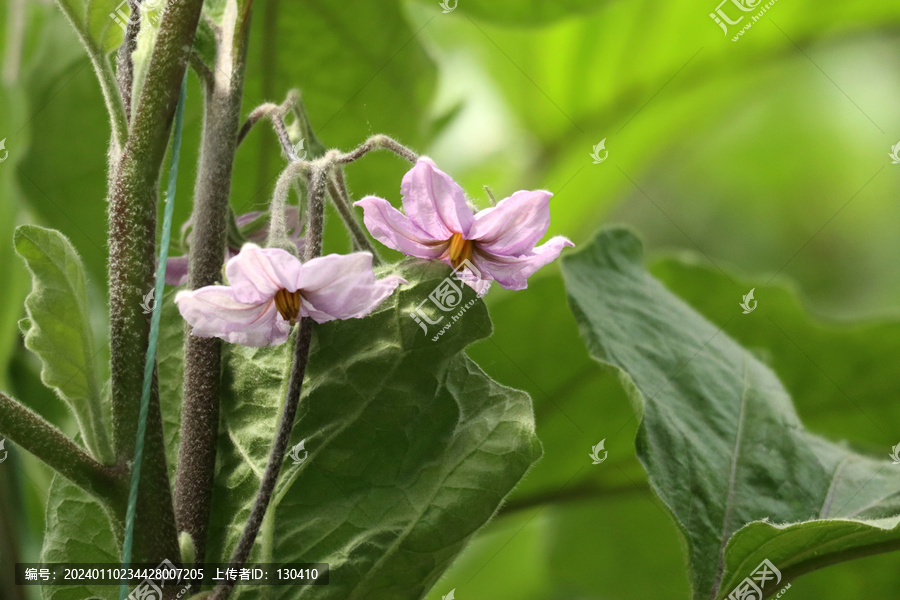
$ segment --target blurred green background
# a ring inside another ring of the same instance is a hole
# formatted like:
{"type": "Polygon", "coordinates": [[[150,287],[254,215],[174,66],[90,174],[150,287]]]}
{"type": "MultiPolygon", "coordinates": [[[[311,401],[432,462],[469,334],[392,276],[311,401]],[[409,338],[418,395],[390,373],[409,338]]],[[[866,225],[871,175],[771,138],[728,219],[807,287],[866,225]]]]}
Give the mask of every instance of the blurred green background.
{"type": "MultiPolygon", "coordinates": [[[[544,188],[553,192],[551,231],[583,244],[603,223],[627,222],[644,237],[658,277],[714,322],[770,362],[794,395],[801,416],[812,430],[880,455],[900,441],[898,346],[900,170],[887,155],[900,138],[900,3],[780,0],[735,43],[711,20],[716,0],[533,0],[463,0],[445,14],[437,0],[327,3],[316,0],[255,0],[243,112],[299,87],[318,137],[328,146],[350,149],[373,133],[386,133],[430,156],[466,187],[476,204],[487,206],[486,184],[498,199],[520,189],[544,188]],[[755,286],[760,311],[739,316],[740,297],[755,286]],[[603,139],[609,155],[596,165],[589,153],[603,139]]],[[[567,306],[557,267],[543,270],[522,293],[493,290],[488,299],[497,332],[470,353],[498,381],[531,392],[545,454],[504,508],[428,597],[437,600],[454,589],[459,599],[678,600],[688,594],[680,536],[649,488],[632,446],[638,422],[617,382],[588,359],[567,306]],[[596,467],[586,455],[603,438],[610,458],[596,467]]],[[[96,79],[78,40],[58,10],[47,1],[0,0],[2,64],[0,135],[9,153],[0,170],[0,386],[56,423],[72,425],[60,401],[40,385],[38,363],[24,351],[16,324],[29,283],[11,245],[13,227],[34,222],[62,230],[80,250],[91,279],[98,335],[105,335],[106,167],[109,127],[96,79]]],[[[50,471],[9,444],[10,458],[0,465],[0,551],[4,560],[37,561],[50,471]]],[[[804,576],[791,587],[791,598],[898,597],[900,559],[882,554],[804,576]]],[[[265,208],[284,160],[273,133],[261,126],[254,129],[238,151],[231,201],[237,213],[265,208]]],[[[376,194],[396,202],[406,165],[391,155],[370,156],[347,169],[352,195],[376,194]]],[[[198,81],[190,75],[176,226],[189,215],[202,114],[198,81]]],[[[326,251],[345,251],[350,245],[337,218],[328,223],[326,251]]]]}

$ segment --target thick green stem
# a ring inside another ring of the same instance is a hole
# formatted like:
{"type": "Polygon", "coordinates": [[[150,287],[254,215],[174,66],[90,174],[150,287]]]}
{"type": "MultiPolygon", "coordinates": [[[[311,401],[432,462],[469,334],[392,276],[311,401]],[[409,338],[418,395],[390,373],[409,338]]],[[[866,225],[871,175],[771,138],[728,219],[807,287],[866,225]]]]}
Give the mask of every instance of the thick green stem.
{"type": "MultiPolygon", "coordinates": [[[[246,56],[246,19],[236,13],[236,2],[229,1],[211,84],[206,91],[202,147],[195,190],[188,278],[189,289],[215,284],[220,278],[227,236],[227,216],[233,165],[237,143],[246,56]]],[[[219,392],[222,343],[220,339],[193,337],[186,323],[184,344],[185,370],[179,458],[176,478],[175,497],[176,514],[179,530],[188,533],[193,540],[197,562],[204,561],[214,482],[219,418],[219,392]]]]}
{"type": "MultiPolygon", "coordinates": [[[[141,307],[143,296],[154,287],[156,262],[155,242],[158,183],[184,74],[202,7],[202,0],[183,0],[167,5],[137,106],[132,116],[131,129],[111,179],[109,203],[109,260],[111,383],[116,451],[120,460],[131,460],[134,453],[150,324],[141,307]]],[[[137,562],[157,562],[178,555],[179,548],[164,448],[158,389],[155,380],[151,395],[135,531],[135,558],[137,562]]]]}
{"type": "Polygon", "coordinates": [[[30,409],[0,392],[0,436],[7,438],[18,446],[27,451],[89,493],[108,504],[121,506],[124,502],[126,492],[126,472],[123,468],[102,465],[89,456],[81,447],[68,438],[58,429],[30,409]]]}

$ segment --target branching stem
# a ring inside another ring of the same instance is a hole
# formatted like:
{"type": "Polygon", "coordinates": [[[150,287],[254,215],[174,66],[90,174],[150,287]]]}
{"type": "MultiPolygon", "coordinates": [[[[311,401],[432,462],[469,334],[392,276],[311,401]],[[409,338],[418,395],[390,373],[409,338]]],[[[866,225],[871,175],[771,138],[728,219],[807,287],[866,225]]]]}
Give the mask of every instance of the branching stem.
{"type": "Polygon", "coordinates": [[[27,407],[0,392],[0,435],[26,450],[65,477],[95,497],[113,506],[123,507],[127,492],[127,470],[118,466],[104,466],[89,456],[85,450],[67,437],[58,429],[27,407]]]}

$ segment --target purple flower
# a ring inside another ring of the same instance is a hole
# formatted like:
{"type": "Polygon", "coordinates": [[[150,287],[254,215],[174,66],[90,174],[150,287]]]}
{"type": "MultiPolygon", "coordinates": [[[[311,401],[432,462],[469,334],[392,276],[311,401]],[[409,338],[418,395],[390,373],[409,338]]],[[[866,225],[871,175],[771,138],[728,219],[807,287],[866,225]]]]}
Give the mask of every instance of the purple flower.
{"type": "MultiPolygon", "coordinates": [[[[437,168],[430,159],[423,156],[403,178],[401,190],[405,215],[396,209],[385,199],[368,195],[354,204],[363,207],[365,225],[373,236],[387,246],[412,256],[440,260],[457,269],[467,261],[476,271],[472,274],[483,282],[497,281],[502,287],[513,290],[526,289],[528,277],[558,257],[564,246],[574,246],[567,238],[557,235],[539,247],[535,245],[546,233],[550,222],[549,201],[552,194],[546,191],[520,191],[490,207],[475,213],[468,205],[462,188],[449,176],[437,168]]],[[[473,285],[471,275],[465,281],[477,289],[484,286],[473,285]]]]}
{"type": "Polygon", "coordinates": [[[304,263],[286,251],[276,248],[263,248],[248,242],[236,256],[227,261],[225,271],[229,286],[214,285],[177,293],[175,300],[181,314],[192,327],[192,334],[199,337],[218,337],[230,342],[255,347],[281,344],[287,340],[291,327],[299,317],[309,317],[319,323],[339,319],[360,318],[370,313],[405,280],[398,276],[389,276],[377,281],[372,266],[372,255],[366,252],[318,257],[304,263]]]}
{"type": "MultiPolygon", "coordinates": [[[[165,284],[173,286],[186,285],[188,278],[189,255],[169,257],[166,264],[165,284]]],[[[297,206],[288,205],[285,214],[288,223],[299,223],[290,234],[290,238],[297,244],[298,252],[302,253],[304,241],[300,234],[302,230],[302,225],[299,221],[299,210],[297,206]]],[[[245,236],[248,241],[261,244],[265,242],[269,232],[269,224],[267,220],[266,222],[245,236]]],[[[240,228],[247,226],[263,214],[260,210],[235,216],[235,223],[240,228]]],[[[238,254],[239,248],[227,247],[223,263],[238,254]]],[[[182,227],[182,236],[191,223],[189,219],[182,227]]],[[[190,243],[190,233],[186,240],[190,243]]]]}

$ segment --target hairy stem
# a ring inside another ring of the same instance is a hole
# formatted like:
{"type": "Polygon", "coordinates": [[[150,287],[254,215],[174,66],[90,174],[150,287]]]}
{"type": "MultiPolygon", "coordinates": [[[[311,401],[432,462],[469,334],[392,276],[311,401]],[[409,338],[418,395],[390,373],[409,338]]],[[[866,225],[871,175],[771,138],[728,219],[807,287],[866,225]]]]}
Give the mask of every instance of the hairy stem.
{"type": "MultiPolygon", "coordinates": [[[[237,3],[232,0],[227,6],[223,34],[219,41],[212,85],[206,91],[202,146],[194,195],[193,226],[188,273],[188,286],[193,289],[213,284],[221,278],[221,269],[226,247],[228,207],[234,159],[236,150],[246,57],[246,24],[237,12],[237,3]]],[[[219,418],[219,395],[222,341],[217,338],[202,338],[191,335],[191,328],[186,323],[184,345],[185,371],[179,457],[175,490],[175,509],[179,530],[187,532],[193,540],[197,563],[204,561],[214,482],[219,418]]]]}
{"type": "Polygon", "coordinates": [[[342,164],[352,163],[371,151],[385,149],[391,151],[412,163],[414,163],[418,160],[418,156],[415,152],[386,135],[379,134],[371,137],[365,142],[357,148],[349,153],[343,154],[336,158],[336,162],[342,164]]]}
{"type": "Polygon", "coordinates": [[[131,108],[134,70],[132,55],[137,46],[137,37],[141,27],[140,8],[140,0],[127,0],[132,14],[128,23],[123,41],[117,53],[117,65],[116,74],[119,92],[122,100],[127,121],[131,120],[131,108]]]}
{"type": "Polygon", "coordinates": [[[7,438],[95,497],[107,503],[120,506],[124,503],[126,491],[126,473],[123,468],[102,465],[87,454],[83,448],[68,438],[58,429],[30,409],[0,392],[0,436],[7,438]]]}
{"type": "Polygon", "coordinates": [[[365,232],[356,219],[351,207],[351,203],[344,179],[342,167],[335,167],[328,176],[328,192],[351,236],[354,249],[370,252],[373,257],[373,265],[381,264],[381,259],[365,232]]]}
{"type": "MultiPolygon", "coordinates": [[[[310,317],[303,317],[300,322],[296,341],[284,408],[281,415],[269,459],[261,481],[259,490],[243,533],[228,564],[235,568],[241,568],[246,563],[264,520],[275,489],[289,443],[299,405],[305,371],[309,355],[313,322],[310,317]]],[[[309,221],[304,252],[304,262],[316,257],[321,253],[324,212],[325,170],[318,164],[312,168],[309,185],[309,221]]],[[[216,586],[211,600],[224,600],[229,596],[233,584],[227,582],[216,586]]]]}
{"type": "MultiPolygon", "coordinates": [[[[158,183],[190,50],[202,7],[202,0],[183,0],[167,5],[150,62],[148,73],[132,118],[130,131],[119,160],[114,162],[109,198],[109,257],[111,384],[116,452],[120,460],[129,461],[134,455],[150,326],[149,316],[144,314],[141,305],[144,295],[154,287],[156,262],[155,244],[158,183]]],[[[156,562],[178,555],[177,534],[164,448],[158,389],[154,376],[148,415],[145,454],[142,468],[135,529],[135,562],[156,562]]]]}

